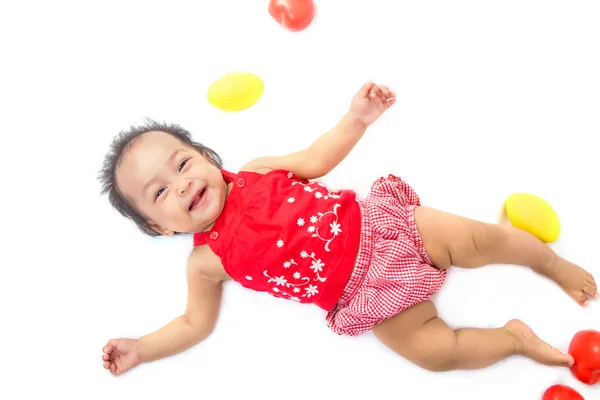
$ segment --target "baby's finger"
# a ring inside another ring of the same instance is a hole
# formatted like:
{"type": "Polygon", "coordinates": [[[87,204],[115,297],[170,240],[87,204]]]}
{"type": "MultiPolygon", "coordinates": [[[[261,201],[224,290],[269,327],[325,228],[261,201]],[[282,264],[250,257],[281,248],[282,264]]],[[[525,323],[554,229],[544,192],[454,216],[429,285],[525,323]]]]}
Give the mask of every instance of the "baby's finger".
{"type": "Polygon", "coordinates": [[[383,107],[385,100],[381,94],[378,94],[380,95],[376,95],[373,99],[373,102],[378,109],[380,109],[383,107]]]}
{"type": "Polygon", "coordinates": [[[112,357],[108,354],[104,354],[102,358],[105,361],[109,361],[111,358],[112,357]]]}
{"type": "Polygon", "coordinates": [[[384,105],[386,103],[388,99],[388,95],[385,93],[383,89],[381,89],[379,94],[379,98],[384,105]]]}
{"type": "Polygon", "coordinates": [[[114,375],[116,375],[117,372],[117,368],[115,364],[113,362],[110,366],[110,372],[114,375]]]}
{"type": "Polygon", "coordinates": [[[374,84],[370,81],[368,82],[366,82],[361,88],[358,93],[359,97],[366,97],[369,93],[373,85],[374,84]]]}
{"type": "Polygon", "coordinates": [[[103,363],[103,365],[105,369],[109,369],[111,365],[111,363],[107,361],[103,363]]]}
{"type": "Polygon", "coordinates": [[[119,340],[117,339],[112,339],[108,341],[107,345],[108,351],[109,353],[114,351],[118,348],[119,342],[119,340]]]}
{"type": "Polygon", "coordinates": [[[380,87],[380,88],[384,96],[389,97],[389,95],[390,91],[388,87],[384,85],[383,85],[381,86],[380,87]]]}

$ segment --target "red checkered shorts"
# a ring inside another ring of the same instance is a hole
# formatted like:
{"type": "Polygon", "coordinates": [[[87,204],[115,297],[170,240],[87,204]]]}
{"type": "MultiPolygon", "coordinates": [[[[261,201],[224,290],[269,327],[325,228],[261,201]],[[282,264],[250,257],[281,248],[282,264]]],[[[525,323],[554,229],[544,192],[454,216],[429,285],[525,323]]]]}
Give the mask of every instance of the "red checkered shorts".
{"type": "Polygon", "coordinates": [[[360,248],[356,264],[342,295],[335,306],[329,311],[326,317],[328,327],[334,332],[341,335],[358,336],[370,330],[377,324],[416,304],[427,300],[440,289],[446,279],[446,271],[434,267],[425,249],[415,222],[414,209],[420,205],[420,200],[413,188],[400,178],[392,175],[386,178],[381,178],[374,182],[368,195],[364,200],[358,200],[362,215],[360,248]]]}

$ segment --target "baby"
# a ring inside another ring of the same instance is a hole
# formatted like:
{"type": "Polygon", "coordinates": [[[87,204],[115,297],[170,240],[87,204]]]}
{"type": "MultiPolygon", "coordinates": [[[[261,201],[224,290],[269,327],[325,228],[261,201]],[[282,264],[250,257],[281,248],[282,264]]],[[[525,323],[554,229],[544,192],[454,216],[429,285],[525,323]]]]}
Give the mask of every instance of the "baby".
{"type": "Polygon", "coordinates": [[[525,356],[545,365],[572,366],[574,359],[545,343],[525,323],[514,319],[495,329],[452,329],[440,318],[430,298],[442,287],[449,267],[476,268],[492,264],[522,265],[553,281],[582,306],[597,296],[597,285],[590,273],[555,254],[549,247],[529,233],[509,226],[484,223],[421,206],[419,197],[407,182],[393,175],[375,180],[367,197],[360,200],[351,189],[333,192],[313,180],[330,172],[349,154],[369,126],[394,104],[397,96],[385,86],[367,82],[355,95],[348,110],[335,127],[315,140],[310,147],[287,155],[253,159],[236,173],[224,170],[218,153],[194,141],[182,127],[151,122],[116,136],[99,177],[112,205],[144,232],[152,236],[192,233],[193,245],[187,268],[188,297],[185,312],[162,328],[137,339],[121,338],[109,340],[103,349],[103,366],[117,376],[143,363],[171,356],[198,344],[211,334],[218,316],[223,282],[232,279],[244,287],[301,303],[312,303],[326,311],[327,326],[336,334],[358,336],[370,330],[385,345],[412,363],[431,371],[484,368],[515,354],[525,356]]]}

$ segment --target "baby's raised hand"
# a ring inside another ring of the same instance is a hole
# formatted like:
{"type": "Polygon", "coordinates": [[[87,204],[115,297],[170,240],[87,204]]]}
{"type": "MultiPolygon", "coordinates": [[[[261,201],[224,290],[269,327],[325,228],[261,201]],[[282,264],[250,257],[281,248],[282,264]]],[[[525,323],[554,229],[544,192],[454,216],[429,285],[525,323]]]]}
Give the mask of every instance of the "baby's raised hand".
{"type": "Polygon", "coordinates": [[[116,376],[120,375],[129,370],[139,365],[141,361],[137,344],[137,340],[124,338],[122,339],[112,339],[104,346],[102,358],[104,362],[104,368],[109,369],[112,374],[116,376]]]}
{"type": "Polygon", "coordinates": [[[367,127],[377,120],[377,118],[392,106],[396,100],[396,94],[386,86],[379,86],[371,81],[365,84],[353,98],[351,103],[350,112],[355,120],[367,127]]]}

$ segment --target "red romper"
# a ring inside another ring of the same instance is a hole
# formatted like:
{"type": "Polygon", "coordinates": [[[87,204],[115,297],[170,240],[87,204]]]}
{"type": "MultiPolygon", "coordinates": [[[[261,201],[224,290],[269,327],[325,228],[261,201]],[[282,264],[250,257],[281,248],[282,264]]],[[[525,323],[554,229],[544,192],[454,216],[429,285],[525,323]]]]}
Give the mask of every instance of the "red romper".
{"type": "Polygon", "coordinates": [[[352,190],[332,192],[319,183],[297,178],[292,172],[277,170],[264,174],[242,171],[237,174],[222,170],[225,182],[233,184],[223,210],[210,231],[194,233],[194,246],[208,244],[213,252],[220,257],[223,267],[232,279],[245,287],[301,303],[313,303],[327,311],[328,326],[336,333],[357,336],[371,329],[374,325],[431,296],[442,286],[446,272],[433,267],[424,247],[414,221],[413,210],[420,204],[417,195],[407,183],[393,176],[375,181],[366,199],[360,201],[352,190]]]}

